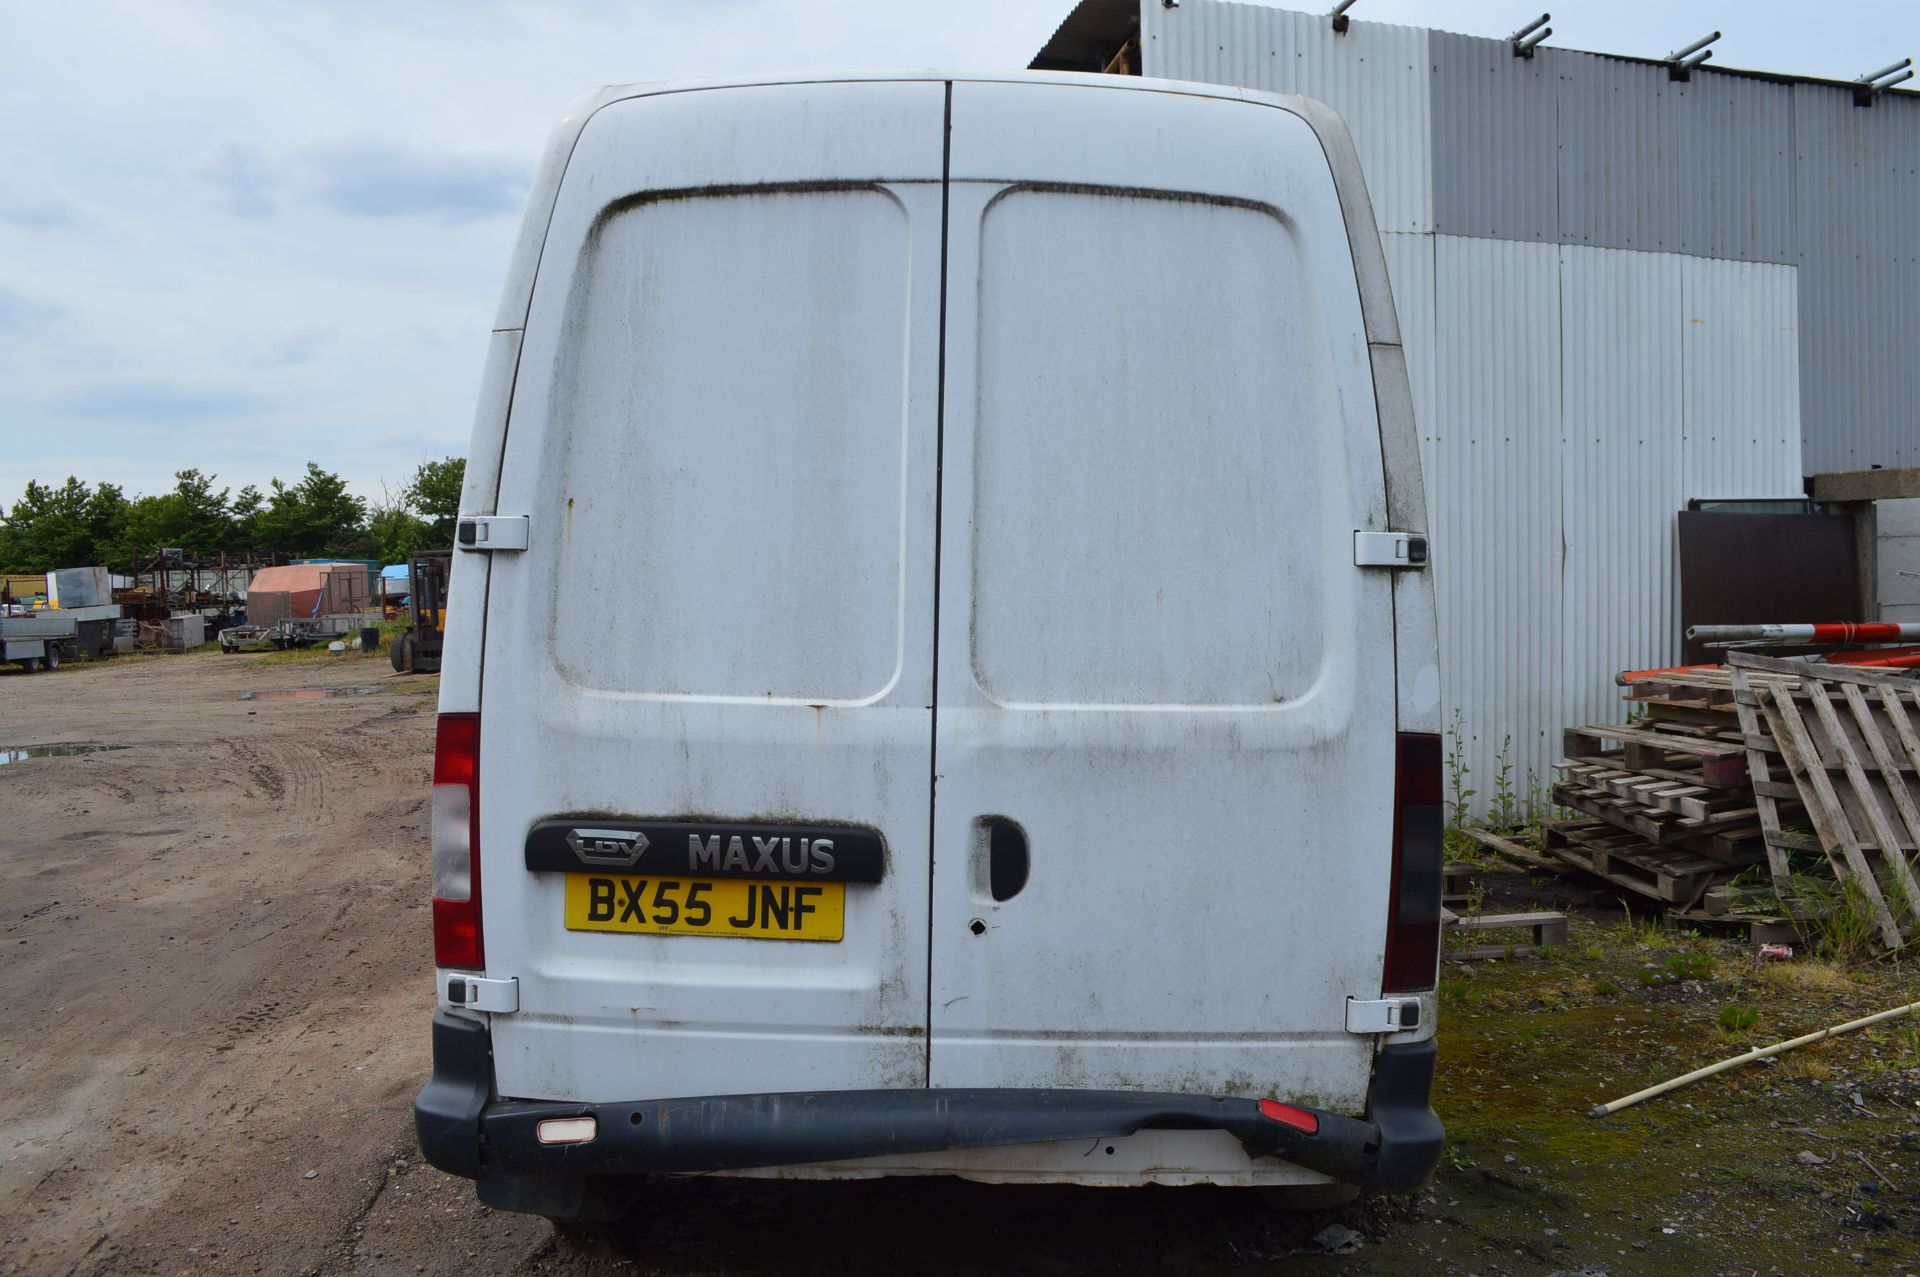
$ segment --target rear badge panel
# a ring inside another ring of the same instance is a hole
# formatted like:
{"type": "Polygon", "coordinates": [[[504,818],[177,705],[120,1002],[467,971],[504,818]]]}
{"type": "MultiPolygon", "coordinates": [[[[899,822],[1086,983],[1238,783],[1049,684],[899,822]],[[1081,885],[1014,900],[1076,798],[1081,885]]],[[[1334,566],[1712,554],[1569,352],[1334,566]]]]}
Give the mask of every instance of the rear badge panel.
{"type": "Polygon", "coordinates": [[[589,872],[710,879],[743,879],[829,883],[877,883],[884,877],[885,842],[877,830],[854,826],[744,824],[740,823],[612,820],[585,818],[543,820],[530,827],[524,847],[527,870],[574,873],[589,872]]]}

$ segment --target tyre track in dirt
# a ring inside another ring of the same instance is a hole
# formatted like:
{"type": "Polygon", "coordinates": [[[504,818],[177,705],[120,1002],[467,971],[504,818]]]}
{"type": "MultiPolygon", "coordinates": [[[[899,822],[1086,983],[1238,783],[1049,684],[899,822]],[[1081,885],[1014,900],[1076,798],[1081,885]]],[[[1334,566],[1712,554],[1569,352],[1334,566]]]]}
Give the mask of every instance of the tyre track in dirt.
{"type": "Polygon", "coordinates": [[[408,1101],[427,1071],[425,1021],[431,1005],[424,841],[432,703],[418,695],[349,697],[309,702],[241,702],[241,691],[352,681],[418,689],[366,661],[292,664],[197,656],[121,660],[33,676],[0,676],[0,745],[101,741],[131,748],[0,767],[1,943],[13,1012],[0,1026],[0,1272],[309,1271],[327,1263],[408,1137],[408,1101]]]}

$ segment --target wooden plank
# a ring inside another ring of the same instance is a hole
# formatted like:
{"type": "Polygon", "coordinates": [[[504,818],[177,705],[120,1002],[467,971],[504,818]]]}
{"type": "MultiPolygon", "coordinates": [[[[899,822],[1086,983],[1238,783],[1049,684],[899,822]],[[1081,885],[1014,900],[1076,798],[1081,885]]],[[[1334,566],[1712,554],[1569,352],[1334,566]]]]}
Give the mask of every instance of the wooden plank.
{"type": "MultiPolygon", "coordinates": [[[[1570,738],[1593,739],[1643,745],[1670,753],[1688,753],[1704,758],[1729,756],[1739,753],[1744,747],[1736,743],[1705,740],[1629,728],[1596,725],[1567,729],[1563,735],[1570,738]]],[[[1564,748],[1562,753],[1591,756],[1597,751],[1590,749],[1583,752],[1564,748]]]]}
{"type": "Polygon", "coordinates": [[[1886,712],[1889,722],[1894,728],[1908,759],[1916,768],[1920,770],[1920,736],[1906,712],[1905,701],[1900,689],[1882,687],[1876,691],[1882,709],[1886,712]]]}
{"type": "Polygon", "coordinates": [[[1829,681],[1849,682],[1876,687],[1888,686],[1913,688],[1913,678],[1899,672],[1862,667],[1792,662],[1735,650],[1727,655],[1730,666],[1792,675],[1803,680],[1811,677],[1829,681]]]}
{"type": "Polygon", "coordinates": [[[1601,739],[1587,735],[1578,729],[1568,729],[1563,732],[1561,753],[1573,759],[1591,758],[1602,753],[1606,743],[1601,739]]]}
{"type": "Polygon", "coordinates": [[[1460,832],[1484,846],[1523,865],[1557,871],[1561,868],[1560,862],[1523,845],[1485,830],[1462,827],[1460,832]]]}
{"type": "Polygon", "coordinates": [[[1687,786],[1668,790],[1660,795],[1659,802],[1662,808],[1682,815],[1704,817],[1709,814],[1707,796],[1713,792],[1704,786],[1687,786]]]}
{"type": "MultiPolygon", "coordinates": [[[[1883,786],[1906,830],[1908,846],[1920,848],[1920,810],[1881,730],[1871,704],[1860,687],[1852,684],[1841,684],[1840,689],[1847,701],[1860,735],[1879,770],[1883,786]]],[[[1909,896],[1913,905],[1920,909],[1920,897],[1909,896]]],[[[1904,855],[1895,857],[1905,865],[1904,855]]]]}
{"type": "Polygon", "coordinates": [[[1757,815],[1757,807],[1750,806],[1710,814],[1703,818],[1682,818],[1675,823],[1681,830],[1691,833],[1706,833],[1750,823],[1757,815]]]}
{"type": "Polygon", "coordinates": [[[1875,878],[1828,777],[1791,695],[1766,695],[1762,709],[1793,775],[1808,782],[1802,791],[1802,800],[1841,880],[1852,878],[1867,898],[1882,941],[1889,950],[1900,948],[1903,942],[1875,878]]]}
{"type": "MultiPolygon", "coordinates": [[[[1883,860],[1892,871],[1892,876],[1901,889],[1909,910],[1920,906],[1920,887],[1902,850],[1901,842],[1887,818],[1886,812],[1865,772],[1821,681],[1810,680],[1806,686],[1819,719],[1840,761],[1883,860]]],[[[1900,784],[1896,776],[1891,783],[1900,784]]]]}
{"type": "Polygon", "coordinates": [[[1658,842],[1667,835],[1661,824],[1648,815],[1644,810],[1614,801],[1604,801],[1594,794],[1562,784],[1554,787],[1552,793],[1553,801],[1567,807],[1585,812],[1651,842],[1658,842]]]}
{"type": "Polygon", "coordinates": [[[1757,743],[1764,739],[1769,746],[1778,747],[1762,731],[1757,696],[1745,669],[1732,669],[1730,674],[1738,717],[1747,748],[1746,761],[1756,798],[1756,809],[1762,828],[1771,879],[1778,894],[1784,896],[1788,889],[1791,872],[1786,850],[1778,840],[1781,834],[1776,796],[1768,791],[1771,782],[1769,758],[1757,743]]]}
{"type": "Polygon", "coordinates": [[[1732,707],[1709,706],[1702,702],[1678,702],[1654,700],[1645,702],[1646,721],[1657,724],[1721,726],[1732,713],[1732,707]]]}

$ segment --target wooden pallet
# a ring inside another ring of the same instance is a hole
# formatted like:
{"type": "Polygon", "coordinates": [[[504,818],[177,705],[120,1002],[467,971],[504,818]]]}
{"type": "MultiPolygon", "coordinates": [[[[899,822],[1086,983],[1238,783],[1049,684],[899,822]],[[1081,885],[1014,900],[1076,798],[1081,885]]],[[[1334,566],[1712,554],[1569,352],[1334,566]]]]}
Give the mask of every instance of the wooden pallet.
{"type": "MultiPolygon", "coordinates": [[[[1920,734],[1914,726],[1920,707],[1912,679],[1885,671],[1787,662],[1737,651],[1729,655],[1730,673],[1748,741],[1749,767],[1761,750],[1758,730],[1763,724],[1838,878],[1856,885],[1869,904],[1881,942],[1889,949],[1901,947],[1912,930],[1913,908],[1920,908],[1920,886],[1908,861],[1920,844],[1920,734]],[[1755,672],[1797,675],[1797,686],[1753,677],[1755,672]],[[1896,916],[1889,894],[1909,902],[1896,916]]],[[[1761,814],[1768,841],[1782,864],[1789,846],[1776,812],[1761,814]]],[[[1777,798],[1781,791],[1769,768],[1765,777],[1756,776],[1756,800],[1777,798]]]]}
{"type": "Polygon", "coordinates": [[[1707,786],[1701,783],[1698,774],[1688,775],[1662,768],[1647,772],[1629,772],[1608,766],[1604,761],[1564,759],[1552,765],[1570,784],[1599,790],[1646,809],[1655,816],[1668,815],[1703,822],[1745,807],[1752,820],[1751,799],[1740,789],[1707,786]]]}
{"type": "Polygon", "coordinates": [[[1675,844],[1711,834],[1752,825],[1756,818],[1756,810],[1752,805],[1713,811],[1702,817],[1690,817],[1644,805],[1638,798],[1619,796],[1606,787],[1612,778],[1605,776],[1555,784],[1551,790],[1552,801],[1561,806],[1582,812],[1655,844],[1675,844]]]}
{"type": "Polygon", "coordinates": [[[1565,729],[1562,753],[1570,760],[1600,762],[1620,769],[1646,774],[1658,770],[1670,770],[1697,777],[1698,785],[1721,788],[1745,785],[1747,777],[1746,752],[1738,732],[1710,732],[1702,734],[1668,725],[1657,731],[1640,728],[1593,725],[1565,729]]]}
{"type": "Polygon", "coordinates": [[[1547,845],[1552,854],[1584,871],[1665,903],[1693,907],[1715,883],[1732,877],[1733,868],[1685,848],[1667,847],[1636,840],[1630,832],[1592,822],[1549,822],[1547,845]]]}

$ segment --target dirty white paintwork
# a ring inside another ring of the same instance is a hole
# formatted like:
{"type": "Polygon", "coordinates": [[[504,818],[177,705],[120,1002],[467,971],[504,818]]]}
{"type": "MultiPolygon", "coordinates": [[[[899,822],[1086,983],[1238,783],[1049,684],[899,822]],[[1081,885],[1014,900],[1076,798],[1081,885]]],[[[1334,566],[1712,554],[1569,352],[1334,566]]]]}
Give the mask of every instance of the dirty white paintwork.
{"type": "Polygon", "coordinates": [[[1362,1101],[1373,1041],[1344,1033],[1344,998],[1377,995],[1385,918],[1394,723],[1390,575],[1353,567],[1352,531],[1384,527],[1384,498],[1365,337],[1334,183],[1312,129],[1286,112],[1195,98],[1114,97],[1070,87],[960,84],[955,87],[948,276],[979,283],[949,290],[933,924],[932,1082],[946,1086],[1068,1086],[1296,1096],[1342,1108],[1362,1101]],[[1032,876],[1017,897],[996,903],[985,890],[983,816],[1013,819],[1028,835],[1032,876]]]}
{"type": "Polygon", "coordinates": [[[533,293],[499,492],[500,511],[532,516],[531,549],[492,561],[482,719],[482,896],[489,964],[519,976],[522,1011],[493,1019],[496,1071],[503,1095],[597,1099],[924,1084],[933,548],[943,84],[747,87],[634,100],[604,107],[584,127],[559,193],[533,293]],[[533,819],[573,813],[850,822],[882,830],[891,854],[884,882],[847,890],[846,939],[836,945],[564,932],[560,876],[525,871],[521,839],[533,819]]]}
{"type": "MultiPolygon", "coordinates": [[[[466,512],[531,516],[526,554],[458,556],[448,651],[477,643],[485,598],[484,679],[444,709],[482,708],[482,893],[490,974],[520,979],[520,1011],[491,1018],[502,1095],[579,1100],[929,1084],[1147,1088],[1284,1097],[1358,1111],[1374,1040],[1343,1033],[1344,998],[1379,994],[1397,696],[1404,727],[1429,728],[1433,626],[1425,581],[1407,593],[1396,663],[1392,576],[1352,566],[1352,532],[1421,506],[1414,448],[1381,446],[1380,427],[1412,434],[1386,277],[1350,143],[1324,107],[1227,89],[1035,75],[953,85],[952,183],[941,206],[946,83],[905,77],[602,92],[577,104],[548,147],[498,323],[526,327],[507,426],[481,411],[466,512]],[[883,883],[849,888],[845,942],[833,944],[565,933],[557,877],[525,872],[520,842],[530,821],[563,813],[854,821],[883,830],[890,855],[883,883]],[[1027,826],[1034,870],[1023,893],[999,905],[986,896],[975,819],[1004,814],[1027,826]],[[938,411],[942,211],[948,216],[944,453],[938,411]]],[[[786,1174],[948,1173],[1093,1182],[1305,1182],[1319,1178],[1198,1132],[1156,1132],[1119,1142],[1105,1169],[1055,1145],[797,1169],[786,1174]]]]}

